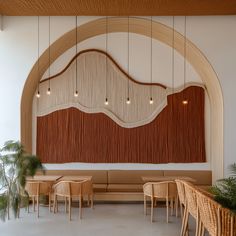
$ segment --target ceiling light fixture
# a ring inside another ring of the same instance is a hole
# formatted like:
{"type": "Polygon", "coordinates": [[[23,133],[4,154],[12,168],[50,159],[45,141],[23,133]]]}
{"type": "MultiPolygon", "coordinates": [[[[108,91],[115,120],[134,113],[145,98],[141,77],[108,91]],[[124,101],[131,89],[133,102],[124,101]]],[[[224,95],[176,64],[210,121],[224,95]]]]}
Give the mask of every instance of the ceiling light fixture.
{"type": "Polygon", "coordinates": [[[50,22],[51,24],[50,19],[50,15],[48,21],[49,27],[48,25],[49,33],[48,35],[49,39],[49,66],[48,71],[49,77],[48,84],[47,95],[50,95],[51,94],[50,83],[50,78],[51,72],[50,74],[51,59],[51,43],[50,32],[51,34],[50,30],[51,32],[50,27],[50,22]]]}
{"type": "Polygon", "coordinates": [[[186,22],[187,18],[186,20],[187,17],[185,15],[184,20],[184,82],[183,99],[182,103],[183,105],[187,105],[188,104],[188,100],[187,100],[185,91],[186,81],[186,22]]]}
{"type": "Polygon", "coordinates": [[[38,45],[38,53],[37,51],[38,55],[37,66],[38,80],[37,92],[36,97],[39,98],[40,98],[40,93],[39,86],[40,82],[39,75],[39,15],[37,19],[38,19],[38,43],[37,41],[38,45]]]}
{"type": "Polygon", "coordinates": [[[76,65],[76,75],[75,84],[75,88],[74,97],[78,97],[78,87],[77,89],[78,85],[77,80],[78,75],[78,71],[77,58],[78,49],[77,46],[78,40],[77,36],[78,38],[77,33],[78,35],[77,29],[78,27],[77,16],[75,17],[76,25],[76,30],[75,32],[76,36],[75,41],[76,39],[76,56],[75,60],[76,64],[75,67],[76,65]]]}
{"type": "MultiPolygon", "coordinates": [[[[127,65],[128,77],[129,75],[129,15],[127,19],[128,22],[127,27],[128,27],[127,34],[127,44],[128,42],[127,47],[128,47],[127,50],[127,65]]],[[[128,90],[130,90],[129,85],[129,76],[127,79],[127,95],[126,104],[130,105],[129,104],[131,103],[129,95],[130,95],[130,91],[128,90]]]]}
{"type": "Polygon", "coordinates": [[[106,37],[105,41],[106,53],[106,63],[105,68],[106,66],[105,71],[106,69],[105,78],[105,98],[106,96],[104,104],[107,106],[108,105],[109,105],[107,93],[107,79],[108,75],[107,77],[108,71],[108,60],[107,62],[108,58],[107,60],[108,46],[108,16],[106,16],[106,37]]]}
{"type": "Polygon", "coordinates": [[[151,15],[150,28],[150,40],[151,38],[150,47],[150,79],[151,83],[150,88],[150,98],[149,102],[151,106],[154,102],[152,96],[152,75],[153,77],[152,64],[153,60],[152,55],[152,42],[153,44],[152,40],[153,42],[152,35],[152,17],[151,15]]]}

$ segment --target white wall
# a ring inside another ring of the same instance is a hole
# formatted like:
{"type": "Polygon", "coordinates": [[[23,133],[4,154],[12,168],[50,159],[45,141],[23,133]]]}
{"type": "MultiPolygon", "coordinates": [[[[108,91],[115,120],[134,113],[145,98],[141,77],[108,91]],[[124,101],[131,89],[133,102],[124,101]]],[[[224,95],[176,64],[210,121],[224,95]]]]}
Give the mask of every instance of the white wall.
{"type": "MultiPolygon", "coordinates": [[[[33,65],[37,59],[37,17],[4,17],[4,31],[0,32],[0,146],[6,139],[20,139],[20,99],[24,83],[33,65]]],[[[236,60],[234,59],[236,55],[236,16],[223,16],[209,17],[188,17],[187,22],[187,35],[206,56],[212,65],[219,77],[223,92],[224,100],[224,116],[225,128],[224,132],[225,152],[225,166],[235,161],[236,163],[236,129],[234,123],[236,116],[235,96],[236,81],[234,77],[236,70],[236,60]]],[[[150,81],[150,40],[146,37],[130,34],[130,41],[130,72],[133,77],[140,81],[150,81]]],[[[161,43],[155,41],[153,45],[153,55],[155,64],[153,67],[153,81],[157,81],[167,85],[171,85],[171,49],[161,43]]],[[[108,43],[108,51],[123,68],[127,68],[127,41],[126,34],[119,33],[109,34],[108,43]]],[[[75,21],[74,17],[51,17],[51,39],[53,41],[75,26],[75,21]]],[[[173,165],[148,165],[144,166],[136,165],[115,165],[116,168],[176,168],[178,169],[187,168],[199,169],[198,168],[210,169],[210,159],[207,164],[173,165]]],[[[40,17],[40,54],[48,47],[48,17],[40,17]]],[[[87,40],[79,45],[79,49],[89,48],[89,47],[105,49],[105,36],[98,36],[98,37],[87,40]]],[[[183,58],[176,53],[175,56],[175,85],[183,83],[183,58]]],[[[51,74],[58,71],[66,64],[76,50],[71,49],[55,62],[51,69],[51,74]]],[[[199,77],[193,70],[190,65],[187,65],[187,81],[199,81],[199,77]]],[[[183,33],[184,17],[176,17],[176,30],[183,33]]],[[[172,22],[172,17],[156,17],[155,19],[167,25],[171,26],[172,22]]],[[[79,17],[78,19],[81,24],[97,17],[79,17]]],[[[98,166],[95,168],[112,168],[114,165],[98,166]]],[[[82,167],[87,168],[95,167],[90,165],[82,167]]]]}

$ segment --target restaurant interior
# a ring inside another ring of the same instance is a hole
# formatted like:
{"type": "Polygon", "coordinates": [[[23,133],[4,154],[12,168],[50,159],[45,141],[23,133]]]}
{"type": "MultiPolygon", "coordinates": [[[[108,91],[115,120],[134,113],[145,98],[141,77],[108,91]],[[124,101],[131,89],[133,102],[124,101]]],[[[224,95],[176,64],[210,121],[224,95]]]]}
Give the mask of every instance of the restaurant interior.
{"type": "Polygon", "coordinates": [[[16,0],[8,1],[0,0],[0,217],[0,236],[31,235],[105,235],[184,236],[189,235],[236,236],[236,130],[235,126],[236,112],[235,74],[236,70],[236,1],[158,0],[73,0],[69,1],[61,0],[16,0]]]}

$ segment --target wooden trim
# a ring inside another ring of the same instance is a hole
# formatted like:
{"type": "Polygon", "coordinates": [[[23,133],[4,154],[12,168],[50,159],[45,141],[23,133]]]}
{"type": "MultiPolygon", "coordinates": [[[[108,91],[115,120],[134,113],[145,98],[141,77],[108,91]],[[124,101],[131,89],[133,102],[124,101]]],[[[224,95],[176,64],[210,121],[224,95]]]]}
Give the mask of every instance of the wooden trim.
{"type": "Polygon", "coordinates": [[[134,79],[124,71],[118,63],[107,53],[102,50],[96,49],[88,49],[81,51],[74,56],[66,66],[65,68],[58,73],[50,77],[44,79],[39,82],[42,83],[57,77],[63,74],[70,66],[73,62],[77,58],[80,56],[89,52],[96,52],[104,55],[110,59],[115,65],[128,79],[137,84],[151,86],[157,86],[161,87],[165,89],[168,88],[164,85],[159,83],[148,83],[140,82],[134,79]]]}
{"type": "Polygon", "coordinates": [[[46,16],[51,15],[63,16],[76,15],[85,15],[89,16],[93,15],[97,16],[114,15],[112,16],[143,15],[147,16],[154,15],[162,15],[166,16],[179,15],[181,16],[186,15],[221,15],[236,14],[236,4],[234,0],[215,1],[211,0],[170,0],[166,1],[160,0],[91,0],[72,0],[68,1],[64,0],[17,0],[3,1],[0,1],[0,12],[5,15],[35,16],[40,15],[46,16]]]}
{"type": "MultiPolygon", "coordinates": [[[[216,73],[210,63],[205,56],[191,41],[187,40],[186,43],[186,59],[191,64],[202,80],[206,87],[210,101],[211,111],[211,149],[211,153],[213,176],[213,182],[218,179],[223,177],[224,164],[223,153],[223,97],[221,87],[216,73]]],[[[37,60],[32,68],[24,86],[21,101],[21,140],[28,152],[32,152],[32,105],[33,97],[37,88],[38,81],[43,75],[49,66],[48,59],[49,50],[47,48],[46,50],[39,59],[39,75],[37,68],[37,60]]],[[[79,37],[78,43],[90,38],[106,33],[106,18],[101,18],[87,23],[80,26],[77,30],[79,37]]],[[[76,29],[73,29],[62,36],[51,45],[51,63],[53,63],[56,59],[70,48],[74,46],[76,42],[74,37],[76,29]]],[[[171,47],[172,47],[172,35],[173,29],[158,22],[153,22],[153,38],[171,47]]],[[[150,20],[139,18],[130,18],[130,32],[135,33],[149,37],[148,27],[150,27],[150,20]]],[[[111,17],[108,22],[108,29],[109,33],[116,32],[127,32],[127,18],[123,18],[111,17]]],[[[184,37],[175,30],[175,40],[174,47],[183,57],[184,51],[184,37]]]]}

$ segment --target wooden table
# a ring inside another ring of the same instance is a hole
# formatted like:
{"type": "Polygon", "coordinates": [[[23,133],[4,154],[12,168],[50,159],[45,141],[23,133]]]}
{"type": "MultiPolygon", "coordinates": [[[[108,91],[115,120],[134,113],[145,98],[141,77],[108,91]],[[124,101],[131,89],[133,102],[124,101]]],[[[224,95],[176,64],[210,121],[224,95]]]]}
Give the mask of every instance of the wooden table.
{"type": "Polygon", "coordinates": [[[92,180],[92,176],[63,176],[63,177],[58,180],[61,181],[79,181],[88,180],[92,180]]]}
{"type": "Polygon", "coordinates": [[[33,177],[27,177],[27,181],[41,181],[50,182],[54,182],[58,180],[63,176],[59,175],[36,175],[33,177]]]}
{"type": "Polygon", "coordinates": [[[154,182],[169,181],[173,181],[177,179],[178,179],[190,182],[196,182],[196,180],[190,177],[184,176],[143,176],[141,177],[144,183],[145,182],[154,182]]]}

